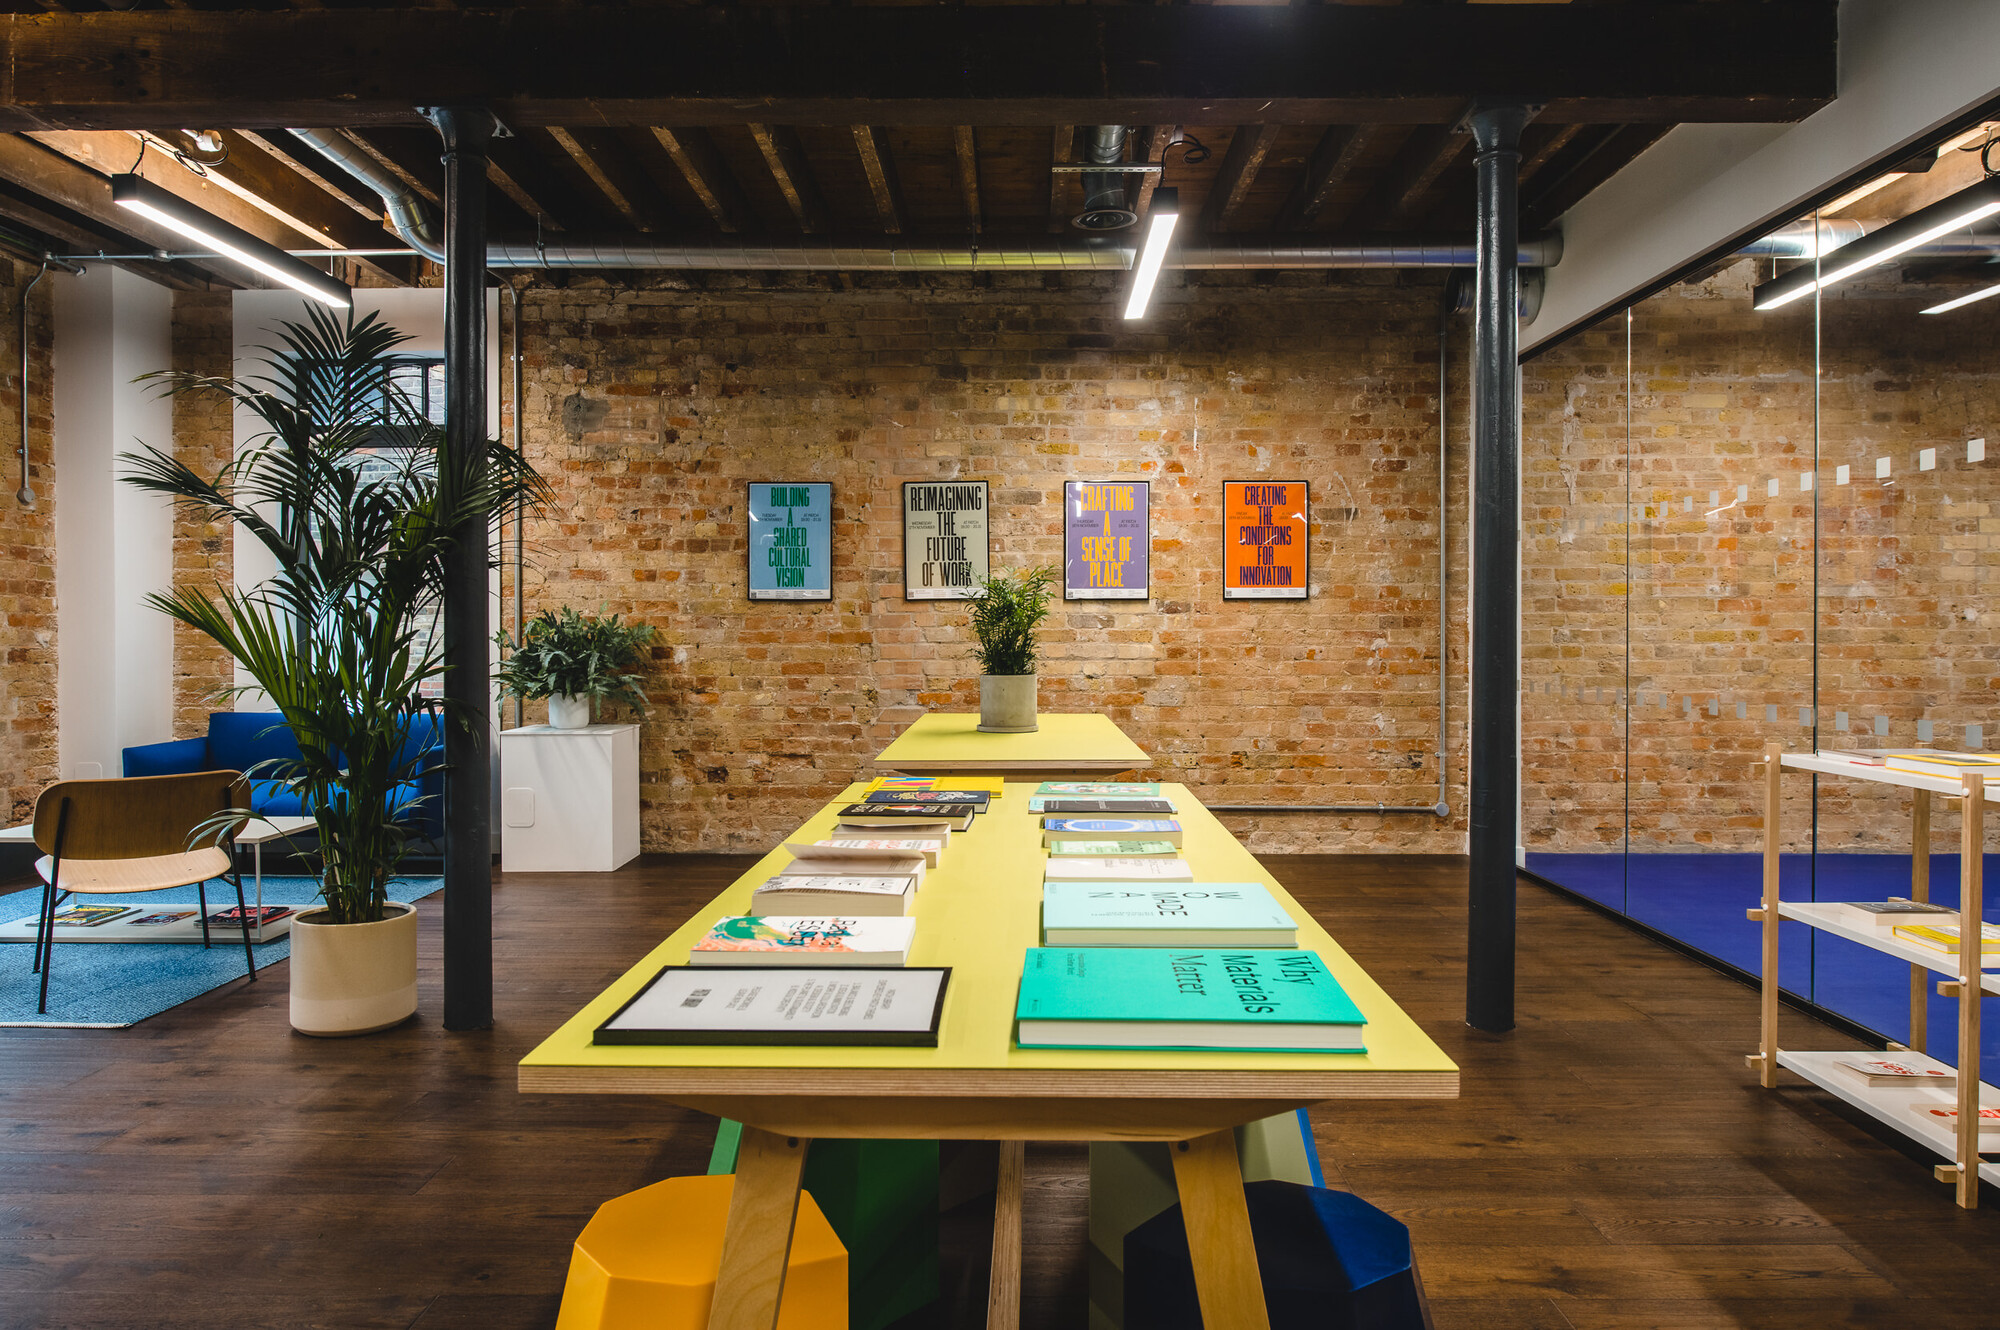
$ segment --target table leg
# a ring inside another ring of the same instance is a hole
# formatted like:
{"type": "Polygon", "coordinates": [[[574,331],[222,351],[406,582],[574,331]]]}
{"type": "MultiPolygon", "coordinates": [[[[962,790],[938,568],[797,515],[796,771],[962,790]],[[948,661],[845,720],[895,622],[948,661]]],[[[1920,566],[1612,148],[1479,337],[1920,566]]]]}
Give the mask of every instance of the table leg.
{"type": "Polygon", "coordinates": [[[256,932],[258,940],[262,940],[263,919],[262,910],[262,842],[258,841],[253,847],[253,858],[255,881],[255,908],[256,932]]]}
{"type": "Polygon", "coordinates": [[[1965,776],[1961,801],[1959,1003],[1959,1031],[1957,1091],[1957,1202],[1962,1208],[1976,1208],[1979,1197],[1979,1110],[1981,1106],[1980,1038],[1983,953],[1983,825],[1984,781],[1981,773],[1965,776]]]}
{"type": "Polygon", "coordinates": [[[1173,1144],[1172,1155],[1202,1317],[1206,1330],[1270,1330],[1233,1130],[1227,1130],[1173,1144]]]}
{"type": "Polygon", "coordinates": [[[1020,1289],[1022,1250],[1024,1141],[1005,1141],[1000,1143],[986,1330],[1018,1330],[1020,1323],[1020,1289]]]}
{"type": "MultiPolygon", "coordinates": [[[[1910,899],[1919,902],[1929,902],[1929,884],[1931,821],[1931,793],[1927,790],[1913,790],[1912,811],[1912,874],[1910,899]]],[[[1926,966],[1914,964],[1910,968],[1910,1020],[1908,1047],[1920,1053],[1928,1053],[1927,1009],[1930,992],[1930,972],[1926,966]]]]}
{"type": "Polygon", "coordinates": [[[746,1125],[742,1131],[716,1289],[707,1324],[709,1330],[775,1330],[800,1194],[800,1184],[809,1141],[805,1138],[780,1136],[746,1125]]]}
{"type": "Polygon", "coordinates": [[[1761,926],[1760,1052],[1754,1060],[1762,1087],[1773,1088],[1777,1083],[1776,1055],[1778,1050],[1780,901],[1781,856],[1779,830],[1782,760],[1782,746],[1772,743],[1766,745],[1764,781],[1765,809],[1763,834],[1761,926]]]}

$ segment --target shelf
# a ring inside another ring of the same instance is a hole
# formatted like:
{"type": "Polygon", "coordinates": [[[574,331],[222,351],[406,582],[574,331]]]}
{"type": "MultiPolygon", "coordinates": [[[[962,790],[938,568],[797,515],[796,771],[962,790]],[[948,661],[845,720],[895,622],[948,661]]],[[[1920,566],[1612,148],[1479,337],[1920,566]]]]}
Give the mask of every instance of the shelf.
{"type": "MultiPolygon", "coordinates": [[[[1957,978],[1956,957],[1928,949],[1895,937],[1890,930],[1854,922],[1839,905],[1831,903],[1781,902],[1778,909],[1781,917],[1801,922],[1950,978],[1957,978]]],[[[1982,970],[1981,987],[1986,993],[2000,994],[2000,973],[1982,970]]]]}
{"type": "MultiPolygon", "coordinates": [[[[1928,791],[1934,794],[1955,798],[1963,796],[1963,786],[1959,780],[1894,770],[1825,754],[1787,754],[1782,755],[1781,766],[1785,768],[1928,791]]],[[[1989,783],[1987,794],[1988,799],[2000,798],[2000,788],[1989,783]]]]}
{"type": "MultiPolygon", "coordinates": [[[[1778,1064],[1920,1144],[1948,1163],[1956,1159],[1956,1139],[1951,1130],[1916,1117],[1911,1106],[1920,1103],[1955,1104],[1952,1091],[1921,1087],[1875,1087],[1835,1066],[1839,1061],[1880,1056],[1948,1069],[1945,1065],[1914,1051],[1878,1054],[1865,1050],[1841,1051],[1777,1051],[1778,1064]]],[[[1978,1168],[1982,1180],[2000,1186],[2000,1161],[1987,1156],[2000,1152],[2000,1141],[1989,1136],[1978,1168]]],[[[1980,1101],[1987,1106],[2000,1105],[2000,1089],[1982,1082],[1980,1101]]]]}

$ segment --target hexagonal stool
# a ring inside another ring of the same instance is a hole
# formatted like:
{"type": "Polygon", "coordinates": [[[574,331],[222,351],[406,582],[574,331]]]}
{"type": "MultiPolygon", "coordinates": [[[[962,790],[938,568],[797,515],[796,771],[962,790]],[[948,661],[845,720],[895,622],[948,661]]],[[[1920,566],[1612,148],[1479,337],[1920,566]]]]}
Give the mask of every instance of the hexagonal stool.
{"type": "MultiPolygon", "coordinates": [[[[715,1292],[734,1175],[670,1178],[602,1204],[575,1243],[557,1323],[558,1330],[705,1330],[715,1292]]],[[[776,1330],[848,1330],[848,1255],[811,1195],[802,1191],[776,1330]]]]}

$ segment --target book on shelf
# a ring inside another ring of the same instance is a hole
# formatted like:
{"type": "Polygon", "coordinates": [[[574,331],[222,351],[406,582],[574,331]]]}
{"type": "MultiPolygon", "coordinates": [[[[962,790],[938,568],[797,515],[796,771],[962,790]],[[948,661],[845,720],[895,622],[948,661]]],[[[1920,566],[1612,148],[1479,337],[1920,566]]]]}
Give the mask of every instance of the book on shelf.
{"type": "MultiPolygon", "coordinates": [[[[1961,948],[1961,927],[1957,924],[1898,924],[1892,929],[1895,937],[1938,952],[1956,954],[1961,948]]],[[[1982,957],[1991,957],[2000,954],[2000,925],[1985,922],[1980,929],[1980,949],[1982,957]]]]}
{"type": "Polygon", "coordinates": [[[1182,845],[1183,837],[1181,823],[1170,819],[1110,819],[1057,818],[1045,820],[1043,828],[1043,843],[1046,848],[1067,841],[1121,839],[1140,839],[1166,841],[1177,846],[1182,845]]]}
{"type": "Polygon", "coordinates": [[[1942,778],[1956,782],[1967,774],[1980,774],[1986,783],[2000,783],[2000,758],[1991,755],[1924,750],[1920,751],[1893,751],[1886,754],[1885,765],[1890,770],[1942,778]]]}
{"type": "Polygon", "coordinates": [[[1040,800],[1041,808],[1032,810],[1049,816],[1072,817],[1121,817],[1172,816],[1178,811],[1170,800],[1133,798],[1127,799],[1092,799],[1063,798],[1040,800]]]}
{"type": "Polygon", "coordinates": [[[1127,840],[1067,841],[1048,847],[1048,853],[1053,857],[1170,857],[1179,855],[1179,848],[1171,842],[1162,840],[1127,840]]]}
{"type": "Polygon", "coordinates": [[[1890,754],[1889,750],[1832,750],[1819,752],[1817,756],[1843,760],[1866,766],[1883,767],[1890,754]]]}
{"type": "Polygon", "coordinates": [[[915,920],[909,917],[855,916],[739,916],[720,919],[690,951],[690,965],[904,965],[914,933],[915,920]]]}
{"type": "Polygon", "coordinates": [[[1955,920],[1958,912],[1952,907],[1898,898],[1891,898],[1884,901],[1856,902],[1838,902],[1837,906],[1854,917],[1857,922],[1873,927],[1884,928],[1916,919],[1934,919],[1940,916],[1955,920]]]}
{"type": "Polygon", "coordinates": [[[778,877],[909,877],[914,887],[921,887],[926,871],[926,858],[918,851],[872,851],[857,857],[817,857],[795,858],[778,869],[778,877]]]}
{"type": "Polygon", "coordinates": [[[923,856],[927,868],[935,868],[946,845],[945,840],[922,837],[875,838],[859,836],[836,836],[811,843],[788,842],[784,847],[797,858],[846,859],[913,853],[923,856]]]}
{"type": "Polygon", "coordinates": [[[125,921],[126,926],[137,927],[156,927],[174,924],[196,918],[199,911],[193,910],[171,910],[148,914],[140,918],[125,921]]]}
{"type": "Polygon", "coordinates": [[[1146,798],[1160,797],[1160,785],[1156,782],[1117,782],[1048,780],[1040,783],[1035,792],[1035,796],[1044,797],[1115,798],[1119,797],[1146,798]]]}
{"type": "Polygon", "coordinates": [[[950,974],[949,967],[852,966],[831,970],[809,966],[715,965],[666,966],[592,1034],[596,1045],[798,1045],[935,1047],[950,974]]]}
{"type": "Polygon", "coordinates": [[[1219,1049],[1282,1052],[1364,1052],[1365,1017],[1314,953],[1298,950],[1043,947],[1027,950],[1017,1004],[1017,1041],[1024,1047],[1219,1049]]]}
{"type": "Polygon", "coordinates": [[[233,907],[211,914],[206,918],[210,928],[225,927],[240,930],[247,918],[250,927],[258,928],[291,915],[296,911],[291,907],[277,906],[239,908],[233,907]]]}
{"type": "Polygon", "coordinates": [[[1097,883],[1121,882],[1188,883],[1193,881],[1193,868],[1183,858],[1129,857],[1076,858],[1051,856],[1045,863],[1043,880],[1097,883]]]}
{"type": "Polygon", "coordinates": [[[968,831],[978,813],[973,809],[951,804],[919,803],[869,803],[864,801],[843,807],[836,815],[839,825],[865,827],[904,827],[919,823],[940,823],[952,830],[968,831]]]}
{"type": "Polygon", "coordinates": [[[55,913],[51,919],[55,925],[69,927],[95,927],[127,915],[139,913],[138,907],[118,905],[72,905],[55,913]]]}
{"type": "Polygon", "coordinates": [[[792,916],[831,915],[879,917],[909,915],[917,884],[911,876],[776,876],[768,879],[752,893],[751,914],[792,916]]]}
{"type": "Polygon", "coordinates": [[[1956,1073],[1952,1069],[1896,1059],[1854,1059],[1833,1064],[1841,1071],[1874,1087],[1923,1085],[1940,1088],[1956,1086],[1956,1073]]]}
{"type": "Polygon", "coordinates": [[[1077,947],[1108,946],[1297,948],[1297,923],[1260,883],[1198,883],[1182,886],[1153,886],[1051,881],[1044,884],[1042,908],[1043,945],[1077,947]]]}
{"type": "MultiPolygon", "coordinates": [[[[961,790],[941,788],[921,795],[920,802],[933,805],[946,805],[983,812],[989,804],[990,795],[984,790],[961,790]]],[[[878,791],[865,796],[863,802],[872,805],[905,805],[920,801],[905,793],[896,791],[878,791]]]]}
{"type": "MultiPolygon", "coordinates": [[[[1955,1132],[1958,1124],[1959,1114],[1956,1105],[1920,1102],[1910,1106],[1919,1118],[1955,1132]]],[[[2000,1132],[2000,1107],[1981,1106],[1977,1112],[1977,1130],[1982,1137],[2000,1132]]]]}

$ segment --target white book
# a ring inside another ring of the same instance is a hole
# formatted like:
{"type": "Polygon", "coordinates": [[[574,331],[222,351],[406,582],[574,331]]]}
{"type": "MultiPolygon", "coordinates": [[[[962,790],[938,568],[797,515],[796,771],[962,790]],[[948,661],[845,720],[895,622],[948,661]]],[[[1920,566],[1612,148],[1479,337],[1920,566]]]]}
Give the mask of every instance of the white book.
{"type": "Polygon", "coordinates": [[[799,859],[841,860],[917,854],[922,856],[928,868],[935,868],[945,845],[943,840],[916,837],[875,839],[857,836],[837,837],[810,843],[789,842],[783,847],[799,859]]]}
{"type": "Polygon", "coordinates": [[[810,915],[896,916],[910,914],[917,884],[913,876],[780,876],[769,879],[753,893],[750,913],[757,915],[805,916],[810,915]]]}
{"type": "Polygon", "coordinates": [[[904,965],[913,938],[916,920],[904,917],[828,916],[739,916],[720,919],[690,951],[690,965],[904,965]]]}
{"type": "Polygon", "coordinates": [[[1049,859],[1045,866],[1044,881],[1093,882],[1193,882],[1193,868],[1182,858],[1133,858],[1123,857],[1101,858],[1063,857],[1049,859]]]}
{"type": "Polygon", "coordinates": [[[920,852],[890,854],[879,852],[858,856],[794,858],[778,871],[782,877],[911,877],[919,887],[926,872],[926,860],[920,852]]]}
{"type": "MultiPolygon", "coordinates": [[[[894,820],[894,826],[885,826],[875,822],[858,822],[845,817],[837,817],[834,836],[846,838],[876,838],[886,835],[948,840],[954,826],[953,822],[945,820],[894,820]]],[[[968,813],[968,818],[975,815],[968,813]]]]}

